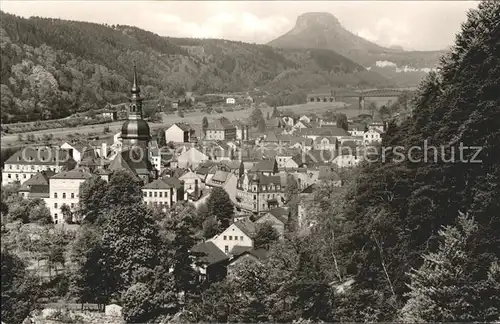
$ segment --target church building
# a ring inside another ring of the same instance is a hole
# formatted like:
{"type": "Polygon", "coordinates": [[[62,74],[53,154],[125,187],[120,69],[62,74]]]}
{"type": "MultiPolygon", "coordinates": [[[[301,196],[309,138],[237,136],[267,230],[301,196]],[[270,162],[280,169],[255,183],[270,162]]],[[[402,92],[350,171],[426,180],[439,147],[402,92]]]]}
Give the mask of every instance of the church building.
{"type": "Polygon", "coordinates": [[[153,166],[149,159],[149,143],[151,139],[149,124],[143,119],[142,110],[142,103],[143,99],[140,95],[140,90],[137,77],[136,68],[134,64],[133,82],[129,107],[128,112],[128,118],[124,123],[121,130],[121,138],[122,144],[120,153],[116,155],[109,167],[110,170],[124,169],[129,171],[135,176],[146,184],[157,178],[157,172],[153,166]]]}

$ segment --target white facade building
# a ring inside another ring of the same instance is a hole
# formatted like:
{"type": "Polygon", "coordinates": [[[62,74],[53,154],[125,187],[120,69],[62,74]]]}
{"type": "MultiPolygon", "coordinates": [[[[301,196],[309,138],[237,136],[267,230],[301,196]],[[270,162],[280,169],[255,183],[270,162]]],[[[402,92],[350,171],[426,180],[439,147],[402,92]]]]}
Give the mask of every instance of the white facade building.
{"type": "Polygon", "coordinates": [[[61,211],[61,207],[66,204],[73,211],[75,211],[79,201],[79,193],[80,185],[86,180],[92,177],[92,174],[86,171],[79,169],[57,173],[49,179],[49,198],[45,198],[46,203],[55,224],[60,224],[65,222],[63,215],[61,211]]]}

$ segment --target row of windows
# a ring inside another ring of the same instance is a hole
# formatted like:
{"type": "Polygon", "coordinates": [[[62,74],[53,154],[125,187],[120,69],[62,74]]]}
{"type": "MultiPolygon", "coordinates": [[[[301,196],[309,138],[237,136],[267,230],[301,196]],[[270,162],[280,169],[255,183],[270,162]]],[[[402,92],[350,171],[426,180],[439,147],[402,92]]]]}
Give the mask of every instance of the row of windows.
{"type": "MultiPolygon", "coordinates": [[[[229,235],[231,236],[228,236],[224,235],[223,238],[223,240],[233,240],[233,236],[229,235]]],[[[239,236],[239,240],[242,241],[243,241],[243,236],[239,236]]],[[[234,236],[234,240],[238,241],[238,236],[234,236]]]]}
{"type": "MultiPolygon", "coordinates": [[[[18,170],[23,169],[28,169],[28,165],[27,164],[25,168],[23,168],[18,164],[13,165],[11,164],[7,164],[6,167],[7,170],[14,170],[14,169],[18,170]]],[[[31,170],[35,170],[36,168],[36,167],[48,170],[55,170],[55,168],[51,168],[47,166],[31,165],[29,165],[29,169],[31,170]]]]}
{"type": "Polygon", "coordinates": [[[168,202],[153,202],[149,201],[151,202],[147,202],[147,204],[157,206],[161,206],[165,205],[169,206],[168,202]]]}
{"type": "MultiPolygon", "coordinates": [[[[62,198],[64,199],[68,198],[67,197],[66,193],[62,193],[62,198]]],[[[71,199],[75,198],[75,193],[71,193],[70,196],[70,198],[73,198],[71,199]]],[[[54,192],[54,198],[58,198],[58,193],[56,192],[54,192]]],[[[76,197],[78,197],[77,195],[76,197]]]]}
{"type": "MultiPolygon", "coordinates": [[[[74,202],[73,204],[72,202],[70,205],[71,208],[74,208],[75,206],[74,202]]],[[[54,203],[54,208],[58,208],[58,203],[54,203]]],[[[58,215],[56,214],[55,214],[56,216],[58,215]]]]}
{"type": "Polygon", "coordinates": [[[150,191],[148,192],[144,191],[143,194],[144,197],[161,197],[159,198],[166,197],[166,199],[169,195],[167,194],[170,192],[166,191],[150,191]]]}

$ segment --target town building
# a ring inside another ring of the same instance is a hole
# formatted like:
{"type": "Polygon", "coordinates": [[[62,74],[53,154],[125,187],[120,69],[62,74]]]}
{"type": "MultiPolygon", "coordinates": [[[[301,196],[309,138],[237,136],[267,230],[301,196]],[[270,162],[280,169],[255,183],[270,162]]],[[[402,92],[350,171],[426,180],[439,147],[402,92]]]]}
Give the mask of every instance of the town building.
{"type": "Polygon", "coordinates": [[[37,173],[43,171],[49,170],[58,173],[65,169],[68,170],[73,169],[76,165],[76,161],[70,156],[68,151],[53,147],[26,147],[16,152],[4,162],[4,168],[2,172],[2,185],[6,185],[17,181],[22,184],[37,173]]]}
{"type": "Polygon", "coordinates": [[[221,233],[206,241],[211,242],[215,245],[227,255],[230,254],[234,247],[236,246],[253,247],[253,240],[256,234],[255,225],[248,219],[238,221],[232,224],[226,229],[221,233]]]}
{"type": "Polygon", "coordinates": [[[19,189],[19,193],[23,198],[28,199],[34,199],[38,198],[42,199],[49,198],[49,193],[50,188],[49,179],[56,173],[53,171],[42,171],[35,174],[29,179],[24,182],[19,189]]]}
{"type": "Polygon", "coordinates": [[[237,275],[237,269],[243,265],[248,264],[247,261],[260,263],[268,257],[269,252],[265,248],[254,249],[249,247],[245,247],[235,246],[231,253],[232,257],[231,257],[227,266],[227,276],[234,279],[237,275]]]}
{"type": "Polygon", "coordinates": [[[206,183],[206,186],[210,188],[214,188],[218,187],[224,189],[227,193],[232,202],[235,203],[236,201],[236,194],[237,188],[236,190],[238,178],[235,174],[227,171],[218,170],[206,183]]]}
{"type": "Polygon", "coordinates": [[[282,186],[280,176],[267,176],[263,174],[253,173],[255,174],[244,174],[238,181],[236,195],[236,205],[237,209],[251,212],[256,214],[266,212],[276,207],[282,206],[284,202],[284,186],[282,186]]]}
{"type": "Polygon", "coordinates": [[[206,130],[206,140],[220,140],[225,141],[223,140],[229,141],[236,140],[236,128],[227,118],[223,117],[222,118],[215,120],[211,122],[206,130]]]}
{"type": "Polygon", "coordinates": [[[284,236],[286,223],[288,223],[289,213],[288,209],[281,207],[277,207],[279,208],[274,208],[270,210],[265,214],[260,217],[254,222],[257,226],[262,225],[267,223],[272,225],[272,226],[277,232],[280,236],[281,240],[284,236]]]}
{"type": "Polygon", "coordinates": [[[168,128],[165,132],[165,138],[166,142],[183,143],[189,143],[194,139],[195,131],[189,124],[185,123],[175,123],[168,128]]]}
{"type": "Polygon", "coordinates": [[[227,267],[229,259],[229,256],[219,249],[213,242],[208,241],[197,244],[190,250],[193,252],[201,255],[199,259],[200,263],[196,266],[202,277],[198,279],[202,282],[216,282],[222,280],[226,277],[227,273],[227,267]]]}
{"type": "Polygon", "coordinates": [[[381,135],[382,131],[378,128],[372,128],[365,132],[363,136],[363,139],[365,144],[370,143],[377,143],[381,142],[381,135]]]}
{"type": "Polygon", "coordinates": [[[236,129],[236,140],[244,141],[249,139],[249,126],[246,124],[238,120],[233,121],[233,123],[236,129]]]}
{"type": "Polygon", "coordinates": [[[70,156],[78,163],[81,161],[86,145],[82,143],[70,143],[66,142],[59,147],[63,150],[64,150],[68,151],[70,156]]]}
{"type": "Polygon", "coordinates": [[[186,150],[177,157],[177,167],[180,168],[188,168],[195,169],[202,163],[209,160],[209,157],[204,153],[200,151],[196,148],[192,147],[187,150],[186,150]]]}
{"type": "Polygon", "coordinates": [[[51,215],[55,224],[60,224],[65,222],[61,209],[62,205],[67,205],[73,213],[76,209],[79,202],[79,194],[80,186],[83,182],[92,177],[91,173],[81,168],[78,168],[73,170],[60,172],[52,176],[49,180],[49,197],[45,199],[51,215]]]}
{"type": "Polygon", "coordinates": [[[226,98],[226,104],[234,104],[236,103],[236,99],[232,97],[228,97],[230,98],[226,98]]]}
{"type": "Polygon", "coordinates": [[[175,202],[179,201],[184,200],[184,183],[178,179],[171,177],[161,177],[147,184],[142,187],[143,196],[143,200],[146,204],[158,207],[165,209],[171,207],[175,202]]]}

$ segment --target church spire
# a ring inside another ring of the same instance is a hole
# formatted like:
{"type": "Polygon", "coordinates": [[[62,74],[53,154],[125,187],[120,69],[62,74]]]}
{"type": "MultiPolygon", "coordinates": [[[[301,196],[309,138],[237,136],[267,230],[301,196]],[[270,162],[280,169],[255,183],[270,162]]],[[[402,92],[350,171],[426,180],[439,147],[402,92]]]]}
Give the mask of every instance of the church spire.
{"type": "Polygon", "coordinates": [[[131,90],[131,97],[129,100],[130,102],[128,115],[128,119],[142,119],[142,100],[143,100],[140,95],[140,88],[139,88],[137,75],[136,66],[134,62],[133,73],[133,84],[131,90]]]}
{"type": "Polygon", "coordinates": [[[137,95],[140,91],[140,87],[139,89],[137,78],[136,65],[134,62],[133,71],[133,83],[131,91],[133,93],[137,93],[137,95]]]}

